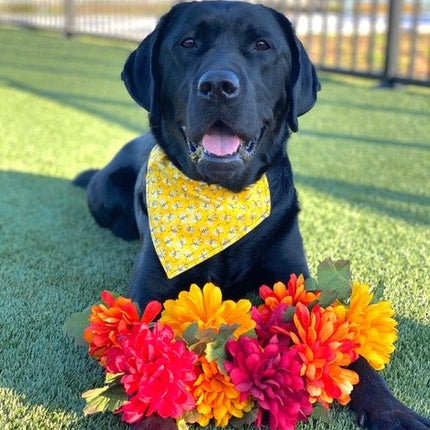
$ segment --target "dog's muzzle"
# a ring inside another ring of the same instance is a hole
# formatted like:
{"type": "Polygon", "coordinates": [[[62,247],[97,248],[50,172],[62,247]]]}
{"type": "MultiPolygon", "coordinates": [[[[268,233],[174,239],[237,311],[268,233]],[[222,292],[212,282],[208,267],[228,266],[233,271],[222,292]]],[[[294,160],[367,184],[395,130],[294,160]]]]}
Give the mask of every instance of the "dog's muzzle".
{"type": "Polygon", "coordinates": [[[186,128],[182,126],[182,132],[187,143],[191,160],[197,164],[204,160],[215,162],[219,162],[226,163],[236,161],[248,162],[254,156],[259,142],[264,134],[265,126],[261,127],[259,134],[252,138],[238,135],[229,127],[222,123],[216,122],[200,139],[191,139],[187,134],[186,128]]]}

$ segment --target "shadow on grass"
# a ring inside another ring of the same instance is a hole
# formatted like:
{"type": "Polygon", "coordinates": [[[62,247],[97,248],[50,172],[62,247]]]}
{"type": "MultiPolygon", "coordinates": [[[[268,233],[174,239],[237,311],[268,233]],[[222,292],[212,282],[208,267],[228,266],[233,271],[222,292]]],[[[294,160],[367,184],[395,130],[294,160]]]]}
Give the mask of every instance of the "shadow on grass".
{"type": "Polygon", "coordinates": [[[299,134],[326,139],[332,141],[338,141],[355,143],[355,142],[368,144],[372,145],[391,146],[409,149],[414,149],[430,152],[430,146],[428,143],[420,142],[410,142],[398,141],[391,139],[384,139],[380,138],[361,136],[354,136],[350,134],[334,133],[330,132],[330,133],[323,132],[306,129],[301,129],[299,134]]]}
{"type": "MultiPolygon", "coordinates": [[[[0,81],[7,86],[72,107],[121,126],[140,134],[147,128],[147,113],[134,102],[128,94],[120,76],[125,61],[132,49],[131,43],[128,50],[124,44],[118,46],[112,42],[80,38],[66,39],[51,33],[0,28],[0,48],[2,52],[2,60],[0,64],[0,81]]],[[[31,106],[22,106],[23,111],[31,115],[31,106]]]]}
{"type": "Polygon", "coordinates": [[[418,223],[425,225],[430,225],[430,198],[423,196],[396,191],[360,184],[353,183],[332,179],[295,174],[296,183],[309,186],[318,191],[346,201],[351,204],[361,206],[407,222],[418,223]]]}
{"type": "MultiPolygon", "coordinates": [[[[368,112],[375,112],[392,113],[400,115],[413,115],[417,117],[427,117],[428,113],[425,111],[416,109],[412,109],[404,106],[392,107],[394,106],[379,106],[375,104],[351,101],[344,99],[332,101],[332,100],[323,99],[318,101],[318,104],[323,105],[329,105],[333,106],[337,108],[343,107],[347,109],[357,109],[368,112]]],[[[368,91],[372,91],[370,88],[368,91]]],[[[422,97],[422,94],[419,95],[422,97]]],[[[430,97],[429,102],[430,104],[430,97]]]]}
{"type": "MultiPolygon", "coordinates": [[[[319,104],[331,105],[337,107],[353,108],[365,111],[380,111],[386,113],[392,113],[402,115],[410,115],[426,117],[428,114],[426,111],[415,109],[412,106],[399,103],[398,105],[380,105],[373,103],[367,103],[362,101],[358,101],[352,97],[340,97],[335,100],[328,100],[326,97],[318,101],[319,104]]],[[[319,77],[323,88],[332,84],[338,87],[344,87],[347,92],[351,90],[352,87],[370,92],[374,92],[377,99],[379,91],[402,91],[402,89],[396,90],[392,89],[388,90],[381,90],[378,86],[378,81],[373,81],[374,86],[369,88],[369,82],[373,83],[367,79],[356,79],[347,75],[322,73],[319,77]]],[[[421,98],[426,98],[430,103],[430,95],[423,90],[413,86],[408,88],[408,93],[417,95],[421,98]]]]}
{"type": "Polygon", "coordinates": [[[141,107],[141,122],[128,119],[136,115],[128,115],[128,113],[134,113],[136,110],[132,103],[115,98],[101,97],[96,95],[80,94],[75,94],[64,91],[57,91],[37,88],[25,83],[19,82],[10,79],[6,81],[8,85],[19,90],[33,94],[40,97],[45,97],[52,100],[85,112],[91,115],[97,116],[111,123],[115,123],[139,134],[144,132],[146,128],[146,121],[147,113],[141,107]]]}
{"type": "Polygon", "coordinates": [[[74,345],[74,341],[62,333],[63,323],[72,312],[81,311],[98,300],[102,290],[107,288],[125,295],[137,245],[116,239],[108,230],[98,228],[88,211],[84,191],[72,186],[69,180],[13,171],[0,171],[0,388],[10,388],[14,394],[7,397],[2,411],[6,413],[6,427],[2,427],[2,417],[0,421],[0,428],[27,428],[29,419],[37,421],[30,428],[47,429],[82,429],[91,430],[128,428],[112,416],[84,418],[82,412],[84,402],[80,393],[103,383],[103,377],[98,365],[88,357],[85,348],[74,345]],[[79,417],[59,418],[54,415],[63,412],[67,414],[74,413],[79,417]],[[73,419],[73,425],[63,424],[63,420],[73,419]]]}

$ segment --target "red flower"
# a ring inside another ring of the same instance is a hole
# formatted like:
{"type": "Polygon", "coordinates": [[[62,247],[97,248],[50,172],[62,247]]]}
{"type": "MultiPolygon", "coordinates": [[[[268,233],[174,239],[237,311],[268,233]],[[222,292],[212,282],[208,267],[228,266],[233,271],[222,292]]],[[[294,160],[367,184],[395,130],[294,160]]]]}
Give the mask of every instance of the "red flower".
{"type": "Polygon", "coordinates": [[[275,334],[264,349],[259,345],[258,340],[243,336],[236,340],[230,340],[227,344],[227,351],[232,355],[232,361],[225,361],[225,366],[229,373],[232,380],[239,391],[243,393],[244,398],[251,395],[256,399],[260,408],[259,413],[258,425],[260,425],[264,414],[269,415],[269,425],[272,430],[293,430],[298,421],[306,421],[308,416],[312,413],[312,407],[309,399],[309,395],[304,385],[304,380],[300,375],[302,364],[295,349],[287,349],[280,344],[275,334]]]}
{"type": "Polygon", "coordinates": [[[140,321],[144,322],[148,324],[153,321],[160,312],[162,307],[160,303],[155,301],[149,303],[144,312],[142,318],[139,318],[139,313],[136,305],[128,298],[121,297],[115,298],[109,291],[103,291],[102,296],[103,303],[93,306],[90,316],[90,324],[84,332],[84,338],[89,344],[89,351],[90,355],[99,360],[102,366],[106,366],[107,355],[109,350],[113,347],[119,347],[119,337],[128,334],[134,325],[140,321]]]}
{"type": "Polygon", "coordinates": [[[281,303],[271,310],[267,307],[253,307],[251,311],[253,320],[256,322],[256,326],[255,330],[260,344],[264,347],[270,342],[274,334],[278,334],[278,341],[284,345],[284,347],[288,347],[292,343],[289,332],[294,329],[294,325],[293,321],[285,322],[285,315],[289,307],[287,304],[281,303]]]}
{"type": "Polygon", "coordinates": [[[184,412],[192,409],[196,405],[189,390],[197,377],[194,364],[197,360],[196,353],[187,350],[186,345],[181,341],[175,341],[173,332],[171,328],[157,323],[152,329],[145,323],[140,323],[133,326],[130,334],[120,339],[120,348],[112,348],[108,354],[107,371],[113,373],[125,373],[121,380],[127,395],[131,399],[116,412],[123,412],[123,420],[133,424],[146,416],[157,414],[164,418],[179,418],[184,412]]]}

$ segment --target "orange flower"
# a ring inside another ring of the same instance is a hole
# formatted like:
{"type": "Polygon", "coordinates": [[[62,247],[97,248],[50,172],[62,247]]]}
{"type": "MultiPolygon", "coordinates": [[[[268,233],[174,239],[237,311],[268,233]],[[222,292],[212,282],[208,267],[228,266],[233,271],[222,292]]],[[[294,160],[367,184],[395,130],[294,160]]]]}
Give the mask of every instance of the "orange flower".
{"type": "Polygon", "coordinates": [[[292,274],[288,283],[288,288],[281,281],[274,284],[273,291],[270,287],[263,285],[259,290],[261,298],[266,302],[259,307],[260,313],[265,309],[269,309],[273,311],[276,306],[282,303],[286,304],[289,306],[294,306],[298,303],[303,303],[304,305],[308,305],[317,300],[320,296],[320,292],[309,292],[305,290],[305,282],[303,274],[298,277],[294,274],[292,274]]]}
{"type": "Polygon", "coordinates": [[[142,318],[139,318],[139,313],[137,307],[131,299],[120,296],[115,299],[112,293],[103,290],[102,297],[103,303],[93,306],[89,319],[91,324],[84,330],[84,338],[89,344],[89,351],[90,355],[99,360],[100,364],[105,367],[107,362],[107,356],[108,352],[113,346],[120,347],[118,339],[121,335],[129,334],[133,326],[140,321],[148,324],[153,321],[161,310],[161,303],[154,301],[149,303],[144,312],[142,318]]]}
{"type": "Polygon", "coordinates": [[[209,362],[203,355],[200,359],[202,371],[194,384],[193,395],[196,402],[196,410],[201,416],[197,422],[202,426],[207,426],[212,418],[214,418],[217,426],[223,427],[227,425],[232,416],[239,418],[243,417],[245,413],[252,410],[254,403],[249,396],[243,399],[241,394],[236,388],[230,377],[221,372],[218,367],[216,361],[209,362]]]}
{"type": "Polygon", "coordinates": [[[255,324],[250,315],[251,301],[243,299],[236,302],[230,300],[222,301],[222,294],[220,289],[211,283],[207,283],[202,290],[195,284],[191,285],[189,292],[185,291],[181,292],[176,300],[167,300],[164,304],[164,308],[160,320],[161,322],[170,326],[176,334],[182,335],[191,323],[197,322],[200,330],[212,328],[218,331],[222,324],[239,324],[239,327],[235,330],[234,335],[236,338],[254,328],[255,324]]]}
{"type": "Polygon", "coordinates": [[[368,284],[361,284],[355,280],[353,286],[350,307],[346,311],[345,319],[350,325],[350,329],[354,335],[354,341],[360,344],[357,352],[362,356],[377,370],[383,369],[390,359],[390,355],[395,349],[394,343],[397,339],[397,321],[393,318],[394,312],[389,302],[383,301],[374,304],[370,304],[373,297],[368,284]]]}
{"type": "Polygon", "coordinates": [[[290,335],[303,361],[302,375],[306,376],[306,386],[312,402],[318,401],[327,407],[335,398],[343,405],[350,401],[350,393],[359,380],[358,375],[354,372],[344,368],[358,357],[356,350],[357,346],[353,340],[353,333],[349,331],[349,324],[343,321],[335,308],[324,309],[317,305],[311,311],[304,305],[298,302],[294,322],[298,333],[291,332],[290,335]]]}

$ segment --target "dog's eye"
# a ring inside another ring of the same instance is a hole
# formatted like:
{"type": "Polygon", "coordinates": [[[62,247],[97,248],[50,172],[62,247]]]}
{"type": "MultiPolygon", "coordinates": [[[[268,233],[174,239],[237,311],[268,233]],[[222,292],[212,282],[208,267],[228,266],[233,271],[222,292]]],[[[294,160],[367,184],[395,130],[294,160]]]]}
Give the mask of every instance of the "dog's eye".
{"type": "Polygon", "coordinates": [[[270,49],[270,45],[264,40],[261,39],[257,41],[255,45],[256,50],[263,51],[270,49]]]}
{"type": "Polygon", "coordinates": [[[186,38],[181,42],[181,46],[185,48],[194,48],[196,45],[196,41],[192,38],[186,38]]]}

